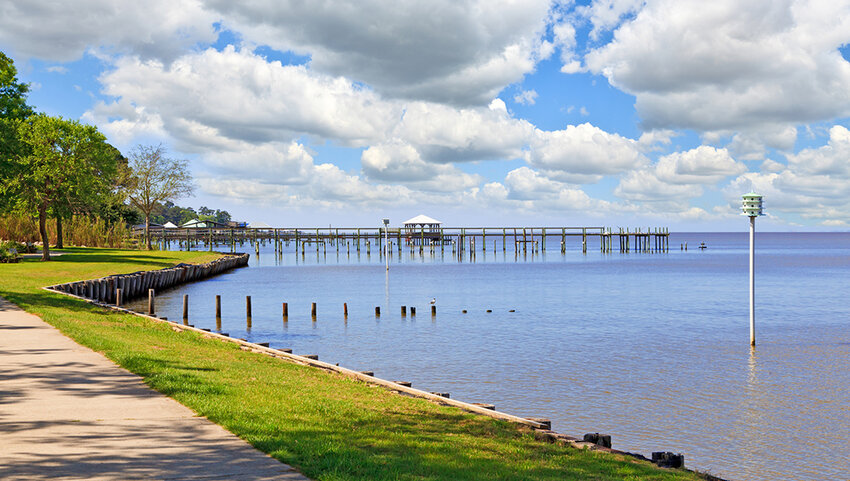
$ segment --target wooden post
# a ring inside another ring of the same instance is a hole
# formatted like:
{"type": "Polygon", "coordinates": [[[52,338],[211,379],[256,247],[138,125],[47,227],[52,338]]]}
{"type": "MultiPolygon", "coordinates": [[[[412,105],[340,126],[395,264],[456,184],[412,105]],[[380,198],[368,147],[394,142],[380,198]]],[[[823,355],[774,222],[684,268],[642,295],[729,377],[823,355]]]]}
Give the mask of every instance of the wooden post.
{"type": "Polygon", "coordinates": [[[183,310],[182,308],[183,313],[182,316],[184,325],[188,325],[188,294],[184,294],[183,297],[183,310]]]}
{"type": "Polygon", "coordinates": [[[216,321],[217,325],[220,325],[221,321],[221,296],[216,294],[215,299],[215,313],[216,321]]]}
{"type": "Polygon", "coordinates": [[[412,317],[415,317],[416,313],[416,308],[414,307],[410,307],[410,312],[412,317]]]}
{"type": "Polygon", "coordinates": [[[311,317],[313,321],[315,321],[317,316],[317,306],[315,302],[311,303],[311,317]]]}
{"type": "Polygon", "coordinates": [[[432,317],[435,316],[436,316],[436,307],[435,305],[431,305],[431,313],[432,317]]]}
{"type": "Polygon", "coordinates": [[[288,321],[288,303],[284,302],[282,304],[282,313],[283,321],[286,322],[288,321]]]}
{"type": "Polygon", "coordinates": [[[150,316],[154,316],[155,314],[155,293],[154,289],[149,289],[148,292],[149,296],[148,303],[148,315],[150,316]]]}
{"type": "Polygon", "coordinates": [[[252,324],[252,313],[251,296],[246,296],[246,324],[248,329],[250,329],[252,324]]]}
{"type": "Polygon", "coordinates": [[[375,308],[375,317],[380,317],[380,308],[381,307],[377,306],[375,308]]]}
{"type": "Polygon", "coordinates": [[[122,294],[123,290],[121,288],[117,288],[116,291],[116,299],[115,303],[116,307],[120,307],[122,303],[122,294]]]}
{"type": "Polygon", "coordinates": [[[347,318],[348,316],[348,310],[347,303],[345,303],[343,304],[344,312],[344,317],[347,318]]]}

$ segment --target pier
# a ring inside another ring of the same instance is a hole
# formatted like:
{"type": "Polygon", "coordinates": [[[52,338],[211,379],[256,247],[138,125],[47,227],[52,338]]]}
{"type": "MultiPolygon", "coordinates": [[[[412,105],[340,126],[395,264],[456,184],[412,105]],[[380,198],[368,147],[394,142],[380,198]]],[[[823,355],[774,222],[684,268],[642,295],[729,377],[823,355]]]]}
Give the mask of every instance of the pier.
{"type": "MultiPolygon", "coordinates": [[[[307,253],[308,248],[322,254],[329,250],[350,253],[352,249],[359,253],[364,250],[370,255],[373,248],[382,256],[385,241],[389,243],[389,250],[420,252],[451,249],[452,253],[461,256],[465,253],[496,251],[520,253],[543,253],[553,244],[562,254],[573,249],[586,253],[590,249],[597,249],[604,253],[618,252],[623,253],[635,252],[642,253],[669,252],[669,230],[665,227],[620,227],[616,228],[595,226],[546,226],[542,227],[441,227],[437,229],[420,228],[417,232],[407,228],[360,227],[240,228],[203,227],[195,228],[152,228],[150,232],[152,241],[158,242],[164,250],[176,245],[182,250],[205,247],[211,250],[227,246],[233,251],[248,244],[258,253],[260,246],[272,245],[277,253],[282,254],[285,247],[294,246],[295,252],[307,253]]],[[[143,231],[136,231],[137,236],[143,235],[143,231]]]]}

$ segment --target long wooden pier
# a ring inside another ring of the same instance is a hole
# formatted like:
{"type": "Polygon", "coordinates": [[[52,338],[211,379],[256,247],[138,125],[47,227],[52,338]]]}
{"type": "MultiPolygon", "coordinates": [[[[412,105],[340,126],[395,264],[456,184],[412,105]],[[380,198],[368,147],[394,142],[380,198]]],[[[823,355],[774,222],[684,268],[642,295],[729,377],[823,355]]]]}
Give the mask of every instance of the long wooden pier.
{"type": "Polygon", "coordinates": [[[162,248],[169,248],[176,243],[180,249],[206,247],[210,249],[228,246],[232,251],[249,243],[258,253],[261,245],[273,245],[276,252],[283,254],[284,247],[294,246],[296,252],[306,253],[307,249],[327,253],[328,247],[339,252],[361,251],[383,253],[386,244],[392,250],[418,252],[450,249],[456,254],[495,251],[522,253],[542,253],[552,244],[564,254],[573,244],[585,254],[592,242],[602,252],[638,252],[642,253],[667,252],[669,248],[669,230],[664,227],[632,228],[616,228],[593,226],[545,227],[450,227],[413,231],[404,228],[362,227],[290,228],[228,228],[214,227],[192,228],[160,228],[150,229],[152,240],[159,242],[162,248]]]}

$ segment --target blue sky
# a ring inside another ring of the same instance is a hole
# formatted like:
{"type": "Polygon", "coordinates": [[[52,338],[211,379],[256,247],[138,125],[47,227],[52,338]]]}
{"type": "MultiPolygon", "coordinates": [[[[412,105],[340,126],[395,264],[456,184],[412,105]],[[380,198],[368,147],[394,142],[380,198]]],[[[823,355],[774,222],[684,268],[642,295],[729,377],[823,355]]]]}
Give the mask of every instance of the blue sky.
{"type": "Polygon", "coordinates": [[[137,144],[164,143],[174,157],[189,158],[198,189],[178,204],[226,209],[239,219],[278,225],[366,225],[388,216],[396,223],[422,212],[452,225],[555,225],[666,226],[680,230],[742,230],[747,224],[738,214],[739,195],[753,189],[764,195],[769,215],[760,222],[769,230],[846,230],[850,212],[850,2],[768,1],[609,0],[584,2],[432,1],[295,2],[200,0],[174,3],[162,0],[118,7],[104,0],[82,0],[71,5],[35,0],[0,6],[0,49],[15,59],[20,78],[32,84],[30,101],[38,110],[94,124],[127,156],[137,144]]]}

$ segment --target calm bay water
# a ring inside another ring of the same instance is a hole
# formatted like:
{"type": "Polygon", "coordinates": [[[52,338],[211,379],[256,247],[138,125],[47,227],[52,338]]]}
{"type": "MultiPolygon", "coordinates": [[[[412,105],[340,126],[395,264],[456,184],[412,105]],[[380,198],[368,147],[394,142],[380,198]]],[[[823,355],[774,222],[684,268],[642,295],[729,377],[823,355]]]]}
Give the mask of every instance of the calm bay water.
{"type": "Polygon", "coordinates": [[[502,253],[501,248],[458,261],[449,248],[418,254],[392,252],[389,273],[373,245],[372,255],[340,252],[295,254],[292,246],[278,259],[269,245],[252,259],[248,268],[158,294],[158,314],[179,320],[183,293],[189,295],[191,324],[215,330],[214,295],[222,295],[223,330],[232,336],[294,349],[295,354],[318,354],[321,360],[360,370],[373,370],[379,378],[410,381],[421,390],[449,392],[457,400],[494,403],[499,410],[519,415],[551,418],[554,430],[575,436],[594,431],[611,434],[615,448],[648,454],[659,449],[685,453],[686,465],[734,480],[808,479],[848,479],[850,427],[850,233],[758,233],[756,263],[756,350],[749,349],[747,232],[671,234],[669,253],[601,253],[592,238],[587,255],[573,239],[566,254],[559,253],[559,237],[552,236],[544,255],[502,253]],[[245,329],[245,295],[253,296],[253,326],[245,329]],[[400,305],[417,306],[418,316],[400,317],[400,305]],[[318,302],[318,322],[310,322],[310,302],[318,302]],[[289,323],[281,322],[282,301],[289,302],[289,323]],[[429,303],[435,296],[439,314],[431,319],[429,303]],[[349,319],[343,320],[343,302],[349,305],[349,319]],[[383,317],[375,319],[374,306],[381,306],[383,317]],[[678,249],[686,241],[689,251],[678,249]],[[695,248],[702,241],[708,249],[695,248]]]}

